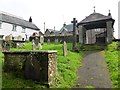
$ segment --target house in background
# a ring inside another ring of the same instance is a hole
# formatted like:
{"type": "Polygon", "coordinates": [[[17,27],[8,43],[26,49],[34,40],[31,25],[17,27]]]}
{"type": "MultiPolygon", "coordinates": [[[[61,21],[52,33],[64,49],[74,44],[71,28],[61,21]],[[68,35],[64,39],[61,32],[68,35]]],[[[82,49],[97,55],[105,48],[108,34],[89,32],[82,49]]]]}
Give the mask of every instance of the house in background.
{"type": "Polygon", "coordinates": [[[52,29],[46,29],[45,34],[43,35],[48,36],[58,36],[59,35],[59,31],[52,29]]]}
{"type": "Polygon", "coordinates": [[[32,33],[39,33],[39,29],[40,30],[32,21],[32,19],[30,16],[29,20],[30,21],[28,21],[16,16],[2,12],[0,12],[0,36],[4,36],[3,37],[4,40],[6,36],[11,35],[12,35],[12,40],[16,40],[21,37],[23,41],[28,40],[30,39],[28,38],[32,35],[34,34],[32,33]]]}
{"type": "MultiPolygon", "coordinates": [[[[59,34],[59,35],[64,36],[65,35],[70,36],[68,35],[73,35],[73,24],[69,24],[67,25],[64,23],[62,28],[60,29],[59,34]]],[[[78,35],[78,30],[76,30],[76,34],[78,35]]],[[[76,27],[76,29],[77,29],[77,28],[76,27]]]]}

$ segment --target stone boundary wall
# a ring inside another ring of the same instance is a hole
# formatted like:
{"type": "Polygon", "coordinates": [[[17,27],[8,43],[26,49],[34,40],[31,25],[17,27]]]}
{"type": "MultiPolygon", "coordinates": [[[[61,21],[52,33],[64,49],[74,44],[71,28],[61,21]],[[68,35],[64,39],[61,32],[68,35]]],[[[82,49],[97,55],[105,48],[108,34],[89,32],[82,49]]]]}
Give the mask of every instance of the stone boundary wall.
{"type": "MultiPolygon", "coordinates": [[[[47,42],[49,38],[50,42],[55,42],[55,39],[58,39],[58,42],[64,43],[62,42],[66,41],[68,43],[72,43],[74,37],[71,35],[67,36],[44,36],[44,41],[47,42]]],[[[77,43],[79,40],[79,38],[77,34],[77,43]]]]}
{"type": "Polygon", "coordinates": [[[25,75],[23,76],[27,79],[31,79],[38,82],[42,84],[48,84],[49,86],[53,84],[54,82],[55,76],[56,78],[57,66],[57,51],[9,51],[7,52],[3,52],[4,54],[4,71],[7,72],[13,72],[15,73],[25,75]]]}

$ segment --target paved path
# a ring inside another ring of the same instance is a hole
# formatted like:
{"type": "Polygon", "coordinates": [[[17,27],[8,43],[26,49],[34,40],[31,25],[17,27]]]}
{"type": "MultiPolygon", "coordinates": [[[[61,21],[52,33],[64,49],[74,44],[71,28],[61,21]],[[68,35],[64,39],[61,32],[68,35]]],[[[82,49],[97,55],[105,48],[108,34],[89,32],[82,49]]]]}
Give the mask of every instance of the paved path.
{"type": "Polygon", "coordinates": [[[76,87],[80,88],[84,88],[86,86],[92,86],[96,88],[112,88],[112,84],[110,79],[109,72],[107,68],[107,63],[106,65],[105,58],[103,52],[104,51],[97,51],[99,52],[92,51],[88,51],[85,53],[85,57],[83,58],[82,65],[78,70],[78,74],[79,78],[78,78],[76,87]]]}

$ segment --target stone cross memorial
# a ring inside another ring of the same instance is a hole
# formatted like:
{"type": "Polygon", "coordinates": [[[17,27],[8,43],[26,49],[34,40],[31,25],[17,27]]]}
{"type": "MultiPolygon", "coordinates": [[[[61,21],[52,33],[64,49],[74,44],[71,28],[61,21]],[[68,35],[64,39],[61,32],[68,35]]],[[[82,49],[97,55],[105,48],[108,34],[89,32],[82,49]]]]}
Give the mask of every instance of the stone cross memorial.
{"type": "Polygon", "coordinates": [[[64,40],[63,47],[63,55],[66,56],[67,54],[67,45],[65,41],[64,40]]]}
{"type": "Polygon", "coordinates": [[[76,35],[76,25],[77,21],[76,18],[73,18],[73,21],[70,22],[73,23],[73,52],[76,48],[76,44],[77,40],[76,35]]]}

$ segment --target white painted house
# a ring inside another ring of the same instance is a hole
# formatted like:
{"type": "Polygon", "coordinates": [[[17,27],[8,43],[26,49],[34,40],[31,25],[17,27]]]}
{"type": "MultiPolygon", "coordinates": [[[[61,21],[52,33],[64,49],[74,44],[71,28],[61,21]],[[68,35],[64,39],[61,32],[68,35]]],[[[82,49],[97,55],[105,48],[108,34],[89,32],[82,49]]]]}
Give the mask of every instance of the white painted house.
{"type": "Polygon", "coordinates": [[[25,42],[25,40],[29,40],[29,38],[32,34],[33,36],[33,33],[39,33],[39,29],[40,30],[33,22],[32,24],[32,18],[30,17],[29,21],[23,19],[19,17],[9,14],[1,12],[0,13],[0,36],[4,35],[3,38],[4,40],[6,36],[11,35],[12,35],[12,39],[15,40],[17,40],[17,37],[21,37],[23,41],[24,40],[25,42]]]}

